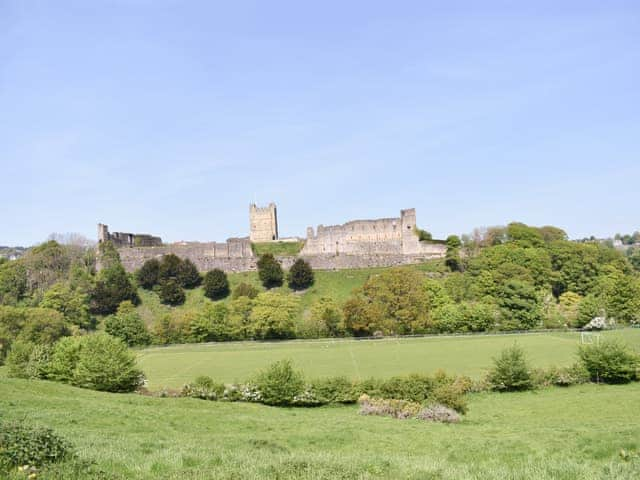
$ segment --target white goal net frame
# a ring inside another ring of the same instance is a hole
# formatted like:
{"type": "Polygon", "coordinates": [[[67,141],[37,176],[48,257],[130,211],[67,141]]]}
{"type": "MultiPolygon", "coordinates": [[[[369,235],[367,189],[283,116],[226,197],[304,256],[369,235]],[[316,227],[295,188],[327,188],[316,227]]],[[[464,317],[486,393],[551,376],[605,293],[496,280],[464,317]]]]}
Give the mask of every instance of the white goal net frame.
{"type": "Polygon", "coordinates": [[[600,342],[600,337],[601,337],[600,333],[588,332],[583,332],[585,331],[581,332],[581,338],[580,340],[581,344],[599,344],[600,342]]]}

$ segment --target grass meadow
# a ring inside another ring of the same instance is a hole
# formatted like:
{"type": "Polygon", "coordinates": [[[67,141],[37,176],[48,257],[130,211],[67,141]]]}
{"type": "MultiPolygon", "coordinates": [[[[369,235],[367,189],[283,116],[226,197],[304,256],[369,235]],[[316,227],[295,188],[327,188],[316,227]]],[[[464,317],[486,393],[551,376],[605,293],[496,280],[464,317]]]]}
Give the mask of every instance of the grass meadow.
{"type": "Polygon", "coordinates": [[[72,442],[81,458],[92,461],[109,476],[100,478],[135,479],[435,479],[587,480],[640,478],[640,459],[625,460],[619,455],[622,449],[637,452],[640,447],[640,424],[637,420],[640,384],[620,386],[586,385],[521,393],[471,395],[469,412],[463,423],[450,425],[358,415],[356,406],[286,409],[255,404],[214,402],[184,398],[153,398],[130,394],[112,394],[89,391],[50,382],[0,378],[0,411],[3,419],[28,419],[34,423],[51,427],[72,442]]]}
{"type": "MultiPolygon", "coordinates": [[[[411,373],[430,373],[442,368],[449,373],[463,374],[478,378],[491,366],[493,357],[502,349],[517,342],[527,353],[534,367],[567,366],[575,362],[581,333],[573,332],[538,333],[501,335],[441,336],[414,338],[366,340],[341,339],[331,340],[268,342],[246,342],[195,344],[148,348],[138,351],[139,364],[147,376],[151,390],[165,387],[178,388],[200,375],[208,375],[217,380],[225,382],[243,381],[269,363],[289,357],[309,377],[341,375],[356,379],[373,376],[380,377],[411,373]]],[[[640,329],[625,329],[600,334],[604,336],[619,337],[640,351],[640,329]]]]}

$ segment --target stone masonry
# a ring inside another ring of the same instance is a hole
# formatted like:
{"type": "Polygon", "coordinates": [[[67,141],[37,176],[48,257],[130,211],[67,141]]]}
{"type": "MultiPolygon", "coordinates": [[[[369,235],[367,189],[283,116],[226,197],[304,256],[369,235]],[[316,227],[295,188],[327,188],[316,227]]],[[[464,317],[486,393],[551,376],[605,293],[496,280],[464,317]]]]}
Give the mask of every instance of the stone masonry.
{"type": "Polygon", "coordinates": [[[270,203],[268,206],[263,208],[259,207],[255,204],[250,204],[250,241],[256,243],[276,241],[278,237],[277,211],[275,203],[270,203]]]}

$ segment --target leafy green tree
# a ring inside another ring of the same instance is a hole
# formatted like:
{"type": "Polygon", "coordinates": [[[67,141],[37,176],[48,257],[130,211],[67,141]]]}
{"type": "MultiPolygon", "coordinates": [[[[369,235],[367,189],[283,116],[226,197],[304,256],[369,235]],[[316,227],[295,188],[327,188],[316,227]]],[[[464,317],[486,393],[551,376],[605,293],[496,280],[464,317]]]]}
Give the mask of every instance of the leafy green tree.
{"type": "Polygon", "coordinates": [[[321,297],[317,302],[312,305],[310,312],[311,317],[324,327],[327,335],[333,337],[337,337],[343,335],[343,322],[342,311],[336,302],[331,297],[321,297]]]}
{"type": "Polygon", "coordinates": [[[630,248],[627,252],[627,254],[629,261],[633,267],[636,271],[640,272],[640,248],[635,247],[637,248],[630,248]]]}
{"type": "Polygon", "coordinates": [[[54,310],[46,308],[26,308],[25,311],[24,323],[16,339],[37,344],[53,344],[60,338],[70,334],[69,326],[62,314],[54,310]]]}
{"type": "Polygon", "coordinates": [[[164,280],[160,283],[159,296],[161,303],[168,305],[175,306],[184,304],[186,297],[184,290],[178,282],[172,278],[164,280]]]}
{"type": "Polygon", "coordinates": [[[198,313],[198,314],[190,323],[190,335],[192,340],[196,342],[219,341],[223,341],[231,339],[232,335],[232,329],[227,316],[228,310],[225,304],[219,303],[214,305],[209,304],[204,306],[198,313]]]}
{"type": "Polygon", "coordinates": [[[294,335],[295,319],[300,309],[300,299],[294,296],[275,292],[265,292],[259,294],[254,301],[255,303],[250,315],[250,319],[254,330],[254,337],[260,339],[279,339],[292,338],[294,335]]]}
{"type": "Polygon", "coordinates": [[[244,282],[242,282],[237,285],[232,294],[232,298],[237,299],[240,297],[247,297],[250,299],[256,298],[260,291],[254,286],[244,282]]]}
{"type": "Polygon", "coordinates": [[[27,283],[27,276],[25,267],[21,260],[17,260],[0,265],[0,305],[16,305],[28,294],[27,283]]]}
{"type": "Polygon", "coordinates": [[[181,263],[179,269],[178,280],[181,285],[185,288],[190,289],[194,288],[200,285],[202,281],[202,278],[197,268],[193,262],[188,259],[184,259],[181,263]]]}
{"type": "Polygon", "coordinates": [[[126,301],[121,303],[118,308],[117,313],[106,318],[104,322],[104,328],[106,332],[113,336],[122,339],[128,346],[147,345],[151,342],[150,336],[142,319],[136,310],[134,305],[130,301],[126,301]]]}
{"type": "Polygon", "coordinates": [[[101,314],[105,315],[115,313],[119,305],[124,301],[130,301],[135,304],[139,304],[139,299],[136,289],[130,280],[124,269],[120,263],[113,263],[109,266],[102,269],[99,273],[94,289],[91,293],[90,298],[90,311],[96,314],[101,314]]]}
{"type": "Polygon", "coordinates": [[[567,233],[563,230],[557,227],[553,226],[542,226],[538,230],[541,235],[545,243],[551,243],[557,241],[567,241],[568,237],[567,233]]]}
{"type": "Polygon", "coordinates": [[[499,357],[493,359],[494,364],[488,376],[488,380],[494,390],[501,391],[510,391],[527,390],[533,388],[533,380],[531,372],[523,350],[519,346],[514,344],[513,346],[502,351],[499,357]]]}
{"type": "Polygon", "coordinates": [[[69,283],[58,282],[46,291],[40,306],[44,308],[49,308],[57,311],[63,314],[67,321],[81,329],[88,330],[94,328],[94,322],[89,311],[89,296],[80,290],[74,290],[69,283]]]}
{"type": "Polygon", "coordinates": [[[519,222],[514,222],[507,225],[506,232],[507,238],[509,242],[515,242],[524,247],[542,247],[544,244],[543,234],[538,229],[519,222]]]}
{"type": "Polygon", "coordinates": [[[569,291],[562,294],[558,299],[559,312],[566,321],[567,324],[573,326],[581,326],[585,324],[577,325],[579,306],[583,298],[579,294],[569,291]]]}
{"type": "Polygon", "coordinates": [[[596,289],[599,296],[603,302],[608,316],[615,318],[619,322],[629,323],[640,319],[640,281],[637,277],[626,275],[618,270],[610,269],[610,272],[599,279],[596,289]]]}
{"type": "Polygon", "coordinates": [[[146,261],[142,266],[136,273],[136,278],[138,285],[145,289],[151,289],[159,283],[160,267],[160,261],[154,258],[146,261]]]}
{"type": "Polygon", "coordinates": [[[314,274],[312,269],[308,262],[300,258],[298,258],[292,266],[288,274],[288,286],[293,290],[303,290],[309,288],[314,282],[314,274]]]}
{"type": "Polygon", "coordinates": [[[638,372],[640,368],[640,356],[634,352],[625,344],[617,340],[608,340],[606,339],[596,344],[580,346],[579,357],[582,363],[589,373],[592,381],[608,383],[627,383],[638,379],[638,372]]]}
{"type": "Polygon", "coordinates": [[[161,283],[171,279],[172,280],[179,282],[180,273],[181,271],[182,261],[177,255],[173,254],[168,254],[163,256],[160,262],[159,275],[159,283],[161,283]]]}
{"type": "Polygon", "coordinates": [[[252,338],[254,333],[251,320],[251,314],[254,304],[253,300],[250,297],[242,295],[234,299],[229,302],[228,313],[227,319],[231,333],[231,338],[239,340],[252,338]]]}
{"type": "Polygon", "coordinates": [[[257,262],[258,274],[261,282],[264,287],[268,289],[281,286],[283,284],[284,274],[280,264],[271,253],[266,253],[261,256],[257,262]]]}
{"type": "Polygon", "coordinates": [[[541,304],[535,289],[531,284],[517,280],[510,280],[501,286],[497,293],[497,302],[500,309],[502,318],[501,329],[530,329],[535,327],[541,322],[542,318],[541,304]]]}
{"type": "Polygon", "coordinates": [[[204,277],[204,293],[206,297],[214,301],[222,299],[229,295],[229,282],[226,273],[219,269],[214,269],[207,272],[204,277]]]}
{"type": "Polygon", "coordinates": [[[262,402],[268,405],[277,405],[284,406],[293,404],[295,397],[303,392],[304,384],[304,378],[301,372],[294,369],[291,360],[281,360],[270,365],[256,377],[254,382],[258,389],[262,395],[262,402]]]}
{"type": "Polygon", "coordinates": [[[575,322],[574,325],[579,328],[583,327],[596,317],[601,316],[606,316],[606,312],[603,301],[594,294],[589,294],[581,299],[578,305],[575,322]]]}

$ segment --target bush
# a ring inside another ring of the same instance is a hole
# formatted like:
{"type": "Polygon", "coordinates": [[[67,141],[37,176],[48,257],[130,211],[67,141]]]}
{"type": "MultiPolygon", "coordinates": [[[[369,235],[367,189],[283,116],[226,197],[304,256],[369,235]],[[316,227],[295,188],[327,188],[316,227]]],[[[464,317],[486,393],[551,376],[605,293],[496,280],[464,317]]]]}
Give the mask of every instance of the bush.
{"type": "Polygon", "coordinates": [[[434,422],[447,423],[457,423],[461,421],[461,415],[455,410],[442,405],[434,404],[422,409],[416,416],[417,419],[434,422]]]}
{"type": "Polygon", "coordinates": [[[343,376],[339,377],[331,377],[316,379],[310,382],[310,387],[317,396],[320,399],[328,403],[342,403],[347,404],[356,402],[360,394],[355,392],[353,382],[343,376]]]}
{"type": "Polygon", "coordinates": [[[183,259],[179,267],[178,276],[177,280],[183,288],[191,289],[196,287],[200,285],[202,279],[198,270],[194,263],[188,259],[183,259]]]}
{"type": "Polygon", "coordinates": [[[234,300],[240,297],[247,297],[251,299],[256,298],[259,292],[257,288],[252,285],[242,282],[236,286],[236,287],[233,291],[232,297],[234,300]]]}
{"type": "Polygon", "coordinates": [[[278,292],[263,292],[257,296],[250,314],[249,319],[253,328],[254,337],[260,339],[281,339],[290,338],[294,337],[295,320],[299,310],[300,299],[296,296],[283,294],[278,292]]]}
{"type": "Polygon", "coordinates": [[[179,281],[180,273],[181,271],[182,261],[177,255],[173,254],[168,254],[163,256],[160,262],[158,282],[162,283],[166,281],[171,280],[179,281]]]}
{"type": "Polygon", "coordinates": [[[6,360],[6,364],[8,369],[8,376],[16,378],[29,378],[28,371],[30,356],[35,347],[35,344],[28,342],[18,340],[13,342],[6,360]]]}
{"type": "Polygon", "coordinates": [[[640,358],[638,354],[630,350],[626,344],[616,340],[605,340],[595,344],[581,346],[579,350],[579,357],[581,362],[589,373],[591,380],[597,382],[612,383],[616,384],[621,383],[627,383],[638,379],[638,370],[640,367],[640,358]]]}
{"type": "Polygon", "coordinates": [[[124,301],[128,300],[135,304],[139,304],[139,299],[136,289],[133,285],[124,269],[120,263],[113,263],[112,265],[101,270],[93,290],[90,297],[90,308],[92,313],[106,315],[111,314],[116,312],[119,305],[124,301]]]}
{"type": "Polygon", "coordinates": [[[151,338],[142,319],[135,309],[132,303],[127,301],[120,305],[116,314],[106,318],[104,322],[104,327],[106,332],[115,337],[122,339],[128,346],[147,345],[151,342],[151,338]]]}
{"type": "Polygon", "coordinates": [[[510,391],[527,390],[533,387],[532,375],[527,363],[524,352],[519,346],[515,345],[502,351],[500,356],[494,359],[494,366],[489,374],[488,379],[494,390],[501,391],[510,391]]]}
{"type": "Polygon", "coordinates": [[[272,364],[259,374],[255,380],[255,385],[259,391],[262,397],[262,402],[268,405],[278,405],[282,406],[293,405],[295,397],[303,392],[304,384],[303,376],[301,372],[294,370],[291,360],[282,360],[272,364]]]}
{"type": "Polygon", "coordinates": [[[429,399],[432,402],[454,410],[462,414],[466,414],[468,406],[462,385],[454,382],[454,383],[440,385],[435,389],[429,399]]]}
{"type": "Polygon", "coordinates": [[[121,340],[104,333],[92,334],[81,338],[80,345],[77,357],[77,362],[71,376],[71,383],[79,387],[102,391],[117,392],[132,392],[141,385],[144,379],[142,372],[137,369],[135,355],[129,351],[125,343],[121,340]]]}
{"type": "Polygon", "coordinates": [[[405,419],[414,417],[421,411],[421,406],[419,403],[394,399],[386,399],[372,398],[365,394],[358,399],[360,407],[359,413],[362,415],[373,415],[388,416],[399,419],[405,419]]]}
{"type": "Polygon", "coordinates": [[[65,337],[58,341],[55,345],[49,361],[47,377],[51,380],[67,383],[71,383],[73,379],[84,337],[65,337]]]}
{"type": "Polygon", "coordinates": [[[159,281],[160,265],[160,261],[154,258],[146,261],[142,266],[136,273],[136,280],[139,286],[145,289],[150,289],[157,285],[159,281]]]}
{"type": "Polygon", "coordinates": [[[24,322],[21,330],[17,337],[18,339],[38,344],[52,344],[60,338],[69,335],[70,331],[67,323],[63,316],[60,312],[46,308],[25,308],[24,322]]]}
{"type": "Polygon", "coordinates": [[[261,256],[257,262],[258,274],[263,286],[268,289],[281,286],[283,282],[284,274],[280,264],[272,254],[268,253],[261,256]]]}
{"type": "Polygon", "coordinates": [[[309,288],[314,282],[314,273],[309,263],[302,259],[298,258],[294,263],[288,273],[288,286],[293,290],[303,290],[309,288]]]}
{"type": "Polygon", "coordinates": [[[556,386],[566,387],[572,385],[583,384],[590,381],[590,377],[589,373],[581,363],[577,363],[571,366],[559,368],[553,366],[546,369],[537,369],[532,372],[533,385],[541,387],[556,386]]]}
{"type": "Polygon", "coordinates": [[[2,464],[14,467],[26,465],[38,467],[61,461],[70,456],[70,446],[66,441],[54,433],[51,429],[31,426],[22,422],[2,422],[0,426],[0,465],[2,464]]]}
{"type": "Polygon", "coordinates": [[[183,289],[176,280],[172,279],[163,280],[160,286],[159,292],[159,296],[161,303],[168,305],[175,306],[184,304],[186,297],[185,293],[183,289]]]}
{"type": "Polygon", "coordinates": [[[225,391],[225,385],[221,383],[217,383],[211,378],[207,376],[200,376],[195,379],[195,382],[185,385],[182,390],[181,395],[187,397],[209,400],[217,400],[222,399],[225,391]]]}
{"type": "Polygon", "coordinates": [[[383,381],[379,388],[375,392],[361,392],[371,394],[373,393],[386,399],[394,399],[410,401],[419,403],[425,401],[430,395],[434,388],[435,381],[430,376],[415,374],[404,376],[396,376],[383,381]]]}
{"type": "Polygon", "coordinates": [[[215,269],[206,273],[204,279],[204,295],[211,300],[219,300],[228,296],[229,294],[229,282],[226,273],[219,269],[215,269]]]}

